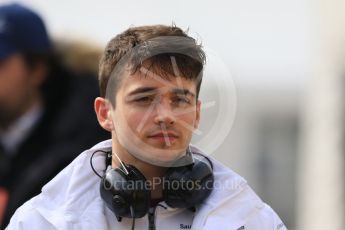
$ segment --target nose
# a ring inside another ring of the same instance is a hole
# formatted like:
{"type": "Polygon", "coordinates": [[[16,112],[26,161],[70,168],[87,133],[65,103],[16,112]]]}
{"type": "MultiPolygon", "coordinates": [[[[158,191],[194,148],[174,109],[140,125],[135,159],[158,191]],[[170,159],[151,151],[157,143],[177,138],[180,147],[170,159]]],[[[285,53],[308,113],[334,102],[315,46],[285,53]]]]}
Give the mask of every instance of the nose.
{"type": "Polygon", "coordinates": [[[176,122],[176,118],[172,109],[170,103],[162,101],[162,102],[156,104],[156,109],[155,107],[156,112],[154,120],[155,123],[159,125],[160,124],[164,123],[166,125],[172,125],[176,122]]]}

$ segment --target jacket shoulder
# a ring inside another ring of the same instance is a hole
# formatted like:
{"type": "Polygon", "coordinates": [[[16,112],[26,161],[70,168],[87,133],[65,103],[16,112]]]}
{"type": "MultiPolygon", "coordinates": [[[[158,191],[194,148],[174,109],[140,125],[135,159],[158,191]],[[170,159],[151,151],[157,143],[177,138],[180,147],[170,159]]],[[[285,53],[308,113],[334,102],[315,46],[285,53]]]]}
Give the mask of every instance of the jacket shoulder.
{"type": "Polygon", "coordinates": [[[209,214],[205,220],[203,229],[219,228],[230,229],[246,229],[250,230],[254,229],[269,230],[285,230],[287,229],[282,221],[273,209],[268,205],[261,200],[250,187],[251,186],[246,185],[241,192],[240,192],[235,196],[229,199],[216,208],[209,214]]]}
{"type": "Polygon", "coordinates": [[[282,230],[287,230],[286,226],[285,225],[280,218],[272,208],[268,205],[264,203],[262,208],[258,211],[258,214],[249,219],[247,224],[248,228],[253,229],[259,226],[262,226],[262,229],[282,230]]]}
{"type": "Polygon", "coordinates": [[[37,210],[32,207],[32,202],[34,198],[25,203],[20,207],[18,208],[12,217],[8,226],[4,229],[9,230],[17,230],[36,229],[44,229],[51,230],[55,229],[37,210]]]}
{"type": "Polygon", "coordinates": [[[264,203],[248,184],[246,180],[236,173],[216,160],[212,159],[214,166],[214,175],[215,181],[213,190],[210,196],[200,208],[193,222],[193,229],[230,229],[239,230],[244,229],[253,230],[257,229],[264,230],[287,230],[280,218],[270,206],[264,203]]]}

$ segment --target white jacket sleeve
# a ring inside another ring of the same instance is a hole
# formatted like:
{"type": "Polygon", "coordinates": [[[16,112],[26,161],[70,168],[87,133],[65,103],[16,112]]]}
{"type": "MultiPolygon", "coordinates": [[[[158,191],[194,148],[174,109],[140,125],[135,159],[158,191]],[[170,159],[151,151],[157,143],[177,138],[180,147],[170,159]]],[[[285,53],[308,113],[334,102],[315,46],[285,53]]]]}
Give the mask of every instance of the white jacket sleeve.
{"type": "Polygon", "coordinates": [[[246,223],[246,228],[243,229],[249,229],[276,230],[287,230],[287,229],[283,222],[273,210],[271,207],[266,204],[264,204],[263,208],[258,210],[258,213],[254,214],[250,217],[248,219],[246,223]]]}
{"type": "Polygon", "coordinates": [[[238,194],[215,208],[208,213],[203,222],[203,226],[198,227],[204,230],[218,229],[233,230],[287,230],[287,229],[282,221],[274,211],[271,207],[264,203],[262,201],[254,192],[249,186],[245,186],[241,193],[238,194]]]}
{"type": "Polygon", "coordinates": [[[16,210],[16,211],[12,217],[9,224],[5,229],[6,230],[35,230],[40,229],[51,230],[55,230],[55,228],[43,217],[34,209],[31,206],[30,201],[28,201],[22,206],[16,210]]]}

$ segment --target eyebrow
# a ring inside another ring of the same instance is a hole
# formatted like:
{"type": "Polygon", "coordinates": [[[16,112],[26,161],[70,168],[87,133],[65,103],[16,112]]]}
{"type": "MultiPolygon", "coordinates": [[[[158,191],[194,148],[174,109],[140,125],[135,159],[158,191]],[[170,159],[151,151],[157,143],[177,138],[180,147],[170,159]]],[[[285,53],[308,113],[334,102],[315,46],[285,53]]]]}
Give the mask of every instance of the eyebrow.
{"type": "Polygon", "coordinates": [[[132,91],[128,94],[128,96],[132,96],[136,94],[146,93],[150,92],[154,92],[157,91],[157,88],[153,87],[140,87],[132,91]]]}
{"type": "MultiPolygon", "coordinates": [[[[132,91],[127,95],[130,96],[134,96],[132,95],[147,93],[156,92],[159,90],[155,87],[140,87],[132,91]]],[[[193,97],[196,95],[189,90],[188,89],[174,88],[172,91],[172,93],[176,94],[189,95],[193,97]]]]}
{"type": "Polygon", "coordinates": [[[191,95],[189,96],[196,97],[194,96],[196,95],[187,89],[176,88],[171,91],[175,94],[176,94],[191,95]]]}

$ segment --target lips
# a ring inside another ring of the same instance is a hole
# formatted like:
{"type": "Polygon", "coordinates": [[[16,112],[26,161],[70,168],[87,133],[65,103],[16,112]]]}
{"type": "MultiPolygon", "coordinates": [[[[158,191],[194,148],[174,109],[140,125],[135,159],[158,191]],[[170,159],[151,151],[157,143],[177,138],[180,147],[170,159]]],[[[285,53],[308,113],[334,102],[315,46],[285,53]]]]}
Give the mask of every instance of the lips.
{"type": "Polygon", "coordinates": [[[154,138],[158,138],[162,137],[165,138],[163,137],[174,138],[178,138],[178,135],[176,133],[172,132],[159,132],[158,133],[154,133],[154,134],[147,137],[154,138]]]}
{"type": "Polygon", "coordinates": [[[154,135],[147,136],[151,139],[161,142],[169,142],[167,143],[174,142],[178,137],[178,135],[176,133],[172,132],[159,132],[157,133],[152,134],[154,135]]]}

